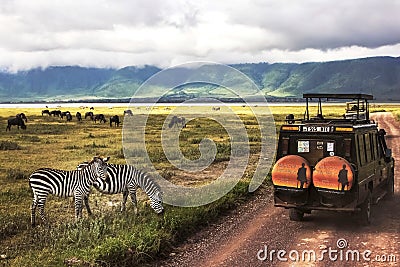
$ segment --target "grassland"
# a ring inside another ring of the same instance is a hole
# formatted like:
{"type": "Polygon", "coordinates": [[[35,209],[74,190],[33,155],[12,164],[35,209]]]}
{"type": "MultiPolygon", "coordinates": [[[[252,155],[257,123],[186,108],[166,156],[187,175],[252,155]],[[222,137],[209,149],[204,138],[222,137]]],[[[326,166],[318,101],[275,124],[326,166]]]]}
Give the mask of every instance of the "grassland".
{"type": "MultiPolygon", "coordinates": [[[[247,107],[232,107],[243,121],[249,138],[251,156],[249,165],[243,177],[234,189],[224,197],[206,206],[187,208],[167,206],[164,216],[158,216],[150,208],[143,193],[139,194],[140,203],[138,216],[134,215],[130,205],[125,213],[118,212],[121,195],[107,196],[94,192],[91,196],[91,200],[94,216],[88,218],[84,212],[84,219],[76,223],[74,219],[74,207],[72,199],[49,197],[46,206],[47,216],[50,222],[46,225],[42,224],[32,230],[30,226],[30,207],[32,194],[27,181],[30,174],[37,168],[46,167],[69,170],[74,169],[78,163],[89,159],[96,155],[106,155],[111,157],[111,162],[117,164],[125,164],[122,143],[122,128],[92,122],[88,120],[67,122],[58,118],[41,115],[41,109],[0,109],[0,134],[0,256],[0,266],[63,266],[67,265],[86,266],[126,266],[150,261],[168,252],[169,248],[201,227],[213,221],[225,211],[246,200],[249,196],[247,187],[260,151],[260,134],[257,123],[247,107]],[[14,125],[9,133],[5,131],[7,119],[23,111],[28,117],[27,130],[18,130],[14,125]]],[[[212,121],[204,119],[193,120],[179,134],[180,148],[184,156],[193,160],[200,156],[198,146],[202,138],[210,138],[216,143],[218,151],[215,162],[200,174],[184,173],[168,162],[160,147],[162,125],[170,109],[165,107],[159,107],[151,111],[146,129],[146,148],[156,169],[165,178],[175,183],[190,186],[199,186],[210,182],[217,178],[224,169],[230,157],[230,137],[222,126],[212,121]]],[[[303,118],[304,108],[297,106],[289,107],[271,107],[277,127],[283,122],[286,115],[292,113],[297,118],[303,118]]],[[[122,117],[124,107],[110,109],[106,108],[96,108],[95,113],[104,113],[107,118],[116,114],[122,117]]],[[[372,109],[391,111],[399,116],[400,112],[397,106],[376,106],[372,109]]],[[[342,113],[343,107],[331,106],[325,116],[334,116],[342,113]]],[[[135,114],[145,113],[145,106],[134,110],[135,114]]],[[[78,108],[67,108],[74,115],[77,111],[86,112],[78,108]]]]}

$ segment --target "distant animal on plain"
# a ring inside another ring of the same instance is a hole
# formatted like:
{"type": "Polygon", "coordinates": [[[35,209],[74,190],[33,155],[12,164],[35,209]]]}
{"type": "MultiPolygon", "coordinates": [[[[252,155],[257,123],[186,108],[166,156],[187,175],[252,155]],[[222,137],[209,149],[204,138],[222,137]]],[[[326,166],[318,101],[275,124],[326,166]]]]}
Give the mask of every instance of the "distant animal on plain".
{"type": "Polygon", "coordinates": [[[90,118],[93,122],[94,116],[93,112],[86,112],[85,115],[85,120],[87,117],[91,117],[90,118]]]}
{"type": "Polygon", "coordinates": [[[90,110],[94,110],[94,107],[90,107],[90,110]]]}
{"type": "Polygon", "coordinates": [[[55,117],[55,116],[60,117],[61,115],[61,111],[59,110],[53,110],[49,113],[52,115],[55,117]]]}
{"type": "Polygon", "coordinates": [[[70,112],[68,111],[64,111],[66,112],[61,112],[61,116],[60,114],[61,118],[62,119],[68,115],[66,114],[70,114],[70,112]]]}
{"type": "Polygon", "coordinates": [[[94,122],[97,122],[98,119],[100,123],[101,122],[106,123],[106,119],[104,115],[102,114],[96,114],[94,117],[94,122]]]}
{"type": "Polygon", "coordinates": [[[130,110],[125,110],[124,113],[124,117],[125,115],[132,116],[133,116],[132,110],[128,109],[130,110]]]}
{"type": "Polygon", "coordinates": [[[82,116],[80,112],[77,112],[76,115],[76,117],[78,121],[82,121],[82,116]]]}
{"type": "Polygon", "coordinates": [[[66,116],[66,120],[68,121],[72,121],[72,117],[71,113],[67,113],[66,116]]]}
{"type": "Polygon", "coordinates": [[[45,113],[46,114],[50,116],[51,115],[49,110],[47,108],[46,110],[42,110],[42,117],[45,113]]]}
{"type": "Polygon", "coordinates": [[[18,115],[14,118],[12,118],[8,119],[8,124],[6,128],[6,132],[7,130],[11,131],[11,127],[12,125],[16,125],[18,128],[19,130],[19,126],[20,127],[25,130],[26,128],[26,126],[23,119],[22,119],[20,115],[19,117],[18,115]]]}
{"type": "Polygon", "coordinates": [[[20,117],[22,119],[26,122],[28,121],[26,115],[24,113],[20,113],[16,115],[16,117],[20,117]]]}
{"type": "Polygon", "coordinates": [[[168,126],[170,128],[175,127],[173,126],[178,126],[179,128],[179,126],[183,128],[185,128],[186,122],[185,118],[183,117],[173,116],[168,126]]]}
{"type": "Polygon", "coordinates": [[[115,115],[111,117],[110,120],[110,127],[112,127],[112,126],[113,121],[116,127],[119,126],[120,122],[119,117],[118,115],[115,115]]]}
{"type": "Polygon", "coordinates": [[[220,107],[213,107],[212,110],[215,111],[219,111],[220,109],[220,107]]]}

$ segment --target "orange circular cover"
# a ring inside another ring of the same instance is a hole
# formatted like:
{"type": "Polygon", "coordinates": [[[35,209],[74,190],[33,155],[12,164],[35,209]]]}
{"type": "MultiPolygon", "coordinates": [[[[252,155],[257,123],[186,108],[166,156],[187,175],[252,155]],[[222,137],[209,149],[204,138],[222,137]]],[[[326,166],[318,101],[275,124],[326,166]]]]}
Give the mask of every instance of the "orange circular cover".
{"type": "Polygon", "coordinates": [[[342,191],[346,191],[350,190],[353,184],[354,175],[353,169],[348,161],[340,157],[336,156],[330,156],[332,157],[327,157],[318,162],[313,173],[313,182],[315,187],[320,188],[336,190],[342,191]]]}
{"type": "Polygon", "coordinates": [[[311,170],[309,164],[306,159],[300,156],[296,155],[289,155],[279,159],[275,164],[272,170],[272,178],[273,184],[277,186],[281,186],[297,188],[301,189],[308,188],[311,182],[311,170]]]}

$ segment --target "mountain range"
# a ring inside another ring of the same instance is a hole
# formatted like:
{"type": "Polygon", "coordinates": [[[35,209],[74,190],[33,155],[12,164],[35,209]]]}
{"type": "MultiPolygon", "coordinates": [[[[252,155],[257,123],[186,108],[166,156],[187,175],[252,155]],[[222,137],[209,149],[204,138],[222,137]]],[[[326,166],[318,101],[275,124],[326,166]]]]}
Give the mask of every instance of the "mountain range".
{"type": "MultiPolygon", "coordinates": [[[[372,57],[339,61],[300,63],[254,63],[234,64],[230,66],[244,73],[254,81],[266,97],[286,97],[299,98],[304,93],[360,93],[373,94],[377,100],[384,100],[400,101],[400,57],[372,57]]],[[[141,67],[130,66],[119,69],[105,68],[93,68],[74,66],[54,66],[43,69],[39,68],[13,73],[4,71],[0,72],[0,102],[80,100],[119,99],[129,99],[144,81],[162,69],[149,65],[141,67]]],[[[220,87],[201,84],[193,84],[174,89],[167,97],[177,97],[188,98],[210,96],[221,98],[229,98],[236,97],[230,91],[220,87]]],[[[159,97],[162,92],[160,88],[154,87],[147,90],[144,97],[159,97]]],[[[226,81],[235,77],[224,77],[226,81]]],[[[214,75],[212,72],[205,75],[214,75]]]]}

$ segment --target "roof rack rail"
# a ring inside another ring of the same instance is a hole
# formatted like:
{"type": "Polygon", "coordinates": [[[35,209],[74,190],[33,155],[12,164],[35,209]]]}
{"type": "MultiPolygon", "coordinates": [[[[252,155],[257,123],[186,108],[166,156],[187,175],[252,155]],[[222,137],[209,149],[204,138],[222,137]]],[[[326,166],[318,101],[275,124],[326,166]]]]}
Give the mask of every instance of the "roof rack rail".
{"type": "Polygon", "coordinates": [[[355,121],[360,120],[365,121],[369,121],[369,109],[368,100],[373,100],[373,95],[367,94],[337,94],[315,93],[306,93],[302,95],[306,100],[306,111],[305,118],[308,122],[310,120],[309,107],[309,101],[313,99],[318,99],[318,112],[316,118],[320,120],[324,120],[322,112],[322,99],[326,99],[327,102],[330,99],[341,99],[354,100],[354,102],[347,103],[346,115],[345,113],[344,119],[353,120],[355,121]]]}

